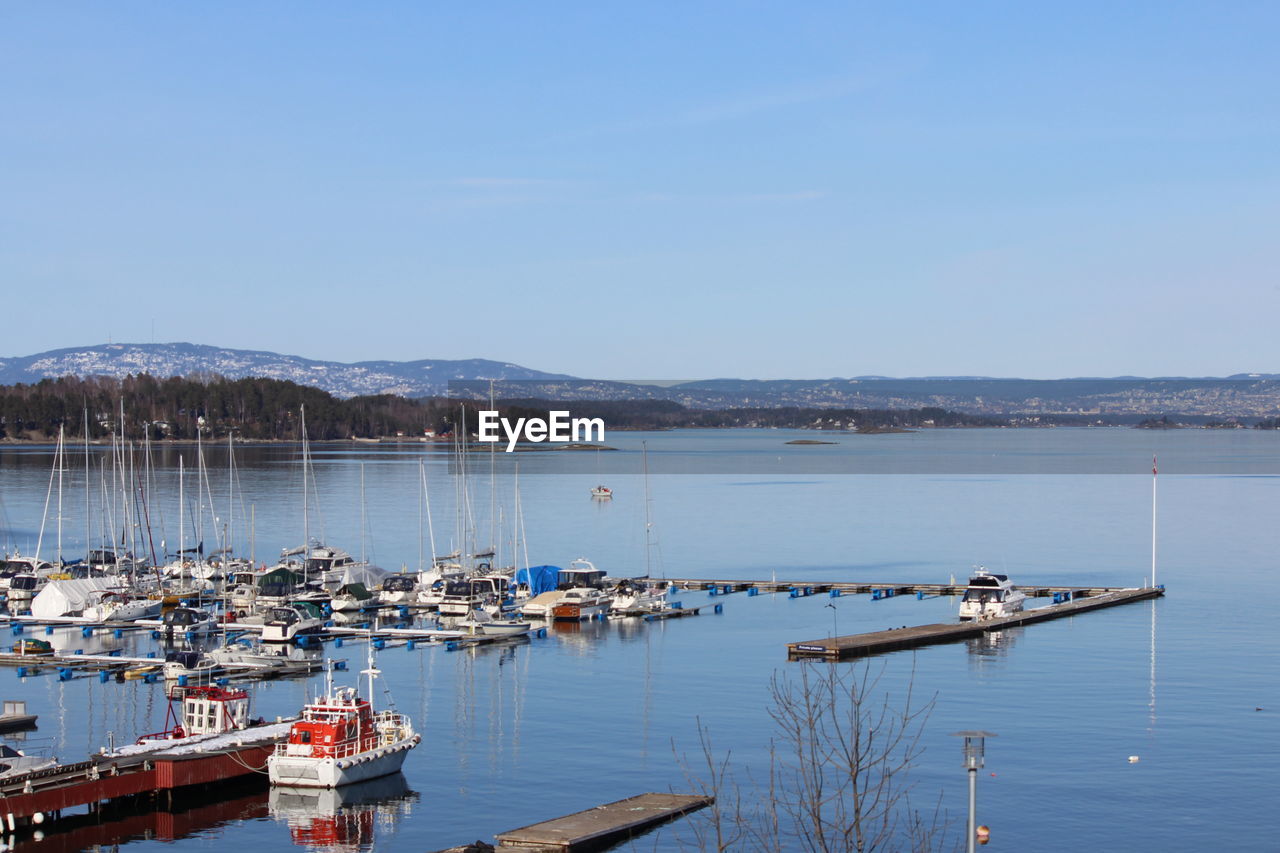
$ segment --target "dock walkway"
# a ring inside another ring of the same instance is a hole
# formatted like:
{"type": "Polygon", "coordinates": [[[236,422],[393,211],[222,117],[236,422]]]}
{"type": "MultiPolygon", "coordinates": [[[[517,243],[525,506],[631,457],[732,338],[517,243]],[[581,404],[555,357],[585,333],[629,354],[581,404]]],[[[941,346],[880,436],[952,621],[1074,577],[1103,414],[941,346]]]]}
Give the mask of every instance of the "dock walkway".
{"type": "Polygon", "coordinates": [[[867,656],[928,645],[956,641],[993,631],[1065,617],[1100,609],[1158,597],[1164,594],[1163,587],[1114,590],[1099,595],[1083,597],[1067,602],[1024,611],[1007,617],[952,623],[941,623],[793,643],[787,645],[789,660],[814,657],[834,660],[867,656]]]}
{"type": "MultiPolygon", "coordinates": [[[[794,589],[807,589],[811,594],[837,591],[842,594],[863,594],[886,593],[890,596],[920,593],[927,595],[963,595],[967,588],[967,582],[945,583],[921,583],[894,581],[845,581],[819,580],[811,581],[736,579],[668,578],[668,582],[682,588],[713,591],[721,594],[755,589],[767,593],[788,592],[794,589]]],[[[1073,597],[1082,596],[1097,596],[1126,589],[1122,587],[1095,587],[1081,586],[1018,584],[1018,588],[1029,597],[1047,597],[1060,594],[1069,594],[1073,597]]]]}
{"type": "Polygon", "coordinates": [[[626,838],[710,804],[714,801],[713,797],[664,793],[646,793],[565,816],[502,833],[496,836],[498,849],[518,849],[528,851],[567,851],[571,853],[604,849],[626,838]]]}

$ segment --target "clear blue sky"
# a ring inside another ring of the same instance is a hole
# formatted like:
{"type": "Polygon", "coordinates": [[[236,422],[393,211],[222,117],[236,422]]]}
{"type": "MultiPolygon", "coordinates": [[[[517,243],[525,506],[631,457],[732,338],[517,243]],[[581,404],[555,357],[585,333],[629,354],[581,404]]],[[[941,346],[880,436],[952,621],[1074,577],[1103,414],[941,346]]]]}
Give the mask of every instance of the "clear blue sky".
{"type": "Polygon", "coordinates": [[[613,378],[782,377],[954,374],[1042,377],[1278,372],[1280,152],[1280,3],[281,3],[8,3],[0,6],[0,267],[7,310],[0,356],[107,341],[183,340],[341,360],[487,357],[554,371],[613,378]]]}

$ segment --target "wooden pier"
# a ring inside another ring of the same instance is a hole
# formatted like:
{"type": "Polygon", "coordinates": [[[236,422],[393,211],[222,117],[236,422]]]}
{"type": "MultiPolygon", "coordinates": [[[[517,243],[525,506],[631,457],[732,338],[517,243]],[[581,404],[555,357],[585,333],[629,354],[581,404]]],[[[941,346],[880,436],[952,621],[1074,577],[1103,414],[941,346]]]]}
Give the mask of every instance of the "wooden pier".
{"type": "Polygon", "coordinates": [[[664,793],[646,793],[565,816],[502,833],[496,836],[497,848],[528,851],[566,851],[572,853],[604,849],[653,827],[714,803],[713,797],[664,793]]]}
{"type": "Polygon", "coordinates": [[[943,623],[895,629],[788,644],[788,659],[817,658],[832,660],[861,657],[929,645],[957,641],[990,632],[1079,614],[1099,609],[1155,598],[1164,595],[1163,587],[1110,590],[1098,595],[1082,596],[1066,602],[1023,611],[1007,617],[952,623],[943,623]]]}
{"type": "MultiPolygon", "coordinates": [[[[808,594],[828,593],[834,591],[844,594],[874,594],[879,592],[888,597],[921,593],[925,595],[962,595],[968,587],[967,580],[950,583],[920,583],[857,581],[799,581],[724,579],[669,578],[667,582],[685,589],[704,590],[719,594],[748,591],[752,589],[765,593],[785,593],[795,590],[808,590],[808,594]]],[[[1058,585],[1020,585],[1016,587],[1029,597],[1047,597],[1055,595],[1086,596],[1097,596],[1126,589],[1121,587],[1074,586],[1058,585]]]]}

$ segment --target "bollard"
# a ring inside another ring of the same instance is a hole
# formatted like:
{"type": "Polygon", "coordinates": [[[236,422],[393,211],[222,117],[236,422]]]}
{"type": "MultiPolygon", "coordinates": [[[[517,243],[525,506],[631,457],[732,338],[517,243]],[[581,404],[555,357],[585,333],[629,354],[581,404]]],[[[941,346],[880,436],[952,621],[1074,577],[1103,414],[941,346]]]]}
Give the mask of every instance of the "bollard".
{"type": "Polygon", "coordinates": [[[654,620],[654,616],[650,614],[643,616],[644,621],[647,622],[653,622],[654,620]]]}
{"type": "Polygon", "coordinates": [[[25,678],[27,675],[27,667],[23,666],[19,666],[17,669],[17,677],[21,678],[25,678]]]}
{"type": "Polygon", "coordinates": [[[545,638],[547,635],[547,628],[544,626],[537,629],[537,636],[540,638],[545,638]]]}
{"type": "Polygon", "coordinates": [[[791,588],[789,594],[789,598],[794,599],[799,597],[799,591],[795,588],[791,588]]]}
{"type": "Polygon", "coordinates": [[[113,632],[113,636],[118,639],[123,638],[124,634],[124,630],[121,628],[116,628],[113,632]]]}
{"type": "Polygon", "coordinates": [[[718,614],[723,612],[723,603],[718,603],[714,605],[714,612],[718,614]]]}
{"type": "Polygon", "coordinates": [[[109,681],[111,676],[110,672],[103,670],[98,673],[98,676],[100,683],[105,683],[109,681]]]}
{"type": "Polygon", "coordinates": [[[873,601],[881,599],[881,591],[877,589],[873,589],[871,592],[871,597],[873,601]]]}
{"type": "Polygon", "coordinates": [[[916,591],[916,599],[919,600],[923,600],[924,598],[924,592],[922,591],[916,591]]]}
{"type": "Polygon", "coordinates": [[[11,629],[13,635],[19,635],[23,633],[23,626],[20,624],[14,624],[11,629]]]}
{"type": "Polygon", "coordinates": [[[231,679],[224,677],[216,679],[215,683],[219,686],[225,687],[229,685],[231,679]]]}
{"type": "Polygon", "coordinates": [[[708,589],[708,595],[711,597],[717,596],[719,593],[718,587],[713,586],[708,589]]]}
{"type": "Polygon", "coordinates": [[[458,642],[454,640],[449,640],[445,642],[445,649],[448,651],[455,651],[458,647],[458,642]]]}
{"type": "Polygon", "coordinates": [[[67,681],[72,679],[73,671],[67,667],[59,667],[59,681],[67,681]]]}
{"type": "Polygon", "coordinates": [[[374,649],[379,650],[384,649],[386,643],[385,639],[379,638],[375,638],[372,642],[374,649]]]}
{"type": "Polygon", "coordinates": [[[153,659],[157,656],[155,651],[151,651],[147,652],[146,657],[149,658],[153,659]]]}
{"type": "Polygon", "coordinates": [[[161,637],[161,631],[157,629],[153,629],[151,632],[151,638],[154,640],[159,640],[161,637]]]}
{"type": "Polygon", "coordinates": [[[342,648],[344,644],[344,639],[339,635],[334,642],[335,648],[342,648]]]}
{"type": "Polygon", "coordinates": [[[673,610],[682,610],[682,602],[677,601],[675,602],[671,602],[670,605],[673,610]]]}
{"type": "Polygon", "coordinates": [[[45,635],[52,635],[54,632],[54,627],[51,625],[45,627],[45,635]]]}
{"type": "Polygon", "coordinates": [[[722,591],[725,594],[729,594],[733,591],[731,585],[725,584],[722,591]]]}
{"type": "Polygon", "coordinates": [[[411,639],[406,643],[406,648],[411,651],[416,649],[416,644],[415,640],[411,639]]]}
{"type": "Polygon", "coordinates": [[[78,655],[82,655],[84,654],[84,650],[82,649],[75,649],[74,654],[78,655]]]}
{"type": "Polygon", "coordinates": [[[759,588],[752,586],[747,591],[748,596],[757,596],[759,593],[759,588]]]}
{"type": "Polygon", "coordinates": [[[345,671],[347,668],[347,662],[344,660],[338,660],[333,662],[333,668],[338,671],[345,671]]]}
{"type": "Polygon", "coordinates": [[[187,687],[189,682],[189,676],[185,674],[180,674],[177,680],[179,687],[187,687]]]}
{"type": "Polygon", "coordinates": [[[190,630],[185,632],[185,639],[189,642],[194,641],[195,637],[195,632],[190,630]]]}
{"type": "Polygon", "coordinates": [[[407,619],[409,615],[409,610],[408,606],[402,605],[398,608],[401,619],[407,619]]]}
{"type": "Polygon", "coordinates": [[[834,598],[841,597],[841,590],[833,588],[828,593],[829,598],[834,598]]]}
{"type": "Polygon", "coordinates": [[[82,627],[82,637],[88,638],[93,636],[93,627],[89,626],[82,627]]]}

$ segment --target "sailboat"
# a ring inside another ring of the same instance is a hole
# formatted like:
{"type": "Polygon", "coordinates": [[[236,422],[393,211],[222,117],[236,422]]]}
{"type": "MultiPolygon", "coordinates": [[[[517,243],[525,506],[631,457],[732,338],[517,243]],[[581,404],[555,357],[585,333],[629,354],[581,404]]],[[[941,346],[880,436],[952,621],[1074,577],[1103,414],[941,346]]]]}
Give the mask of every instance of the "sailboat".
{"type": "Polygon", "coordinates": [[[613,592],[614,596],[610,612],[615,615],[641,616],[668,610],[670,606],[668,600],[670,586],[664,581],[656,581],[651,578],[652,529],[651,506],[647,460],[647,443],[643,448],[643,460],[645,503],[645,576],[637,578],[625,578],[618,583],[613,592]]]}

